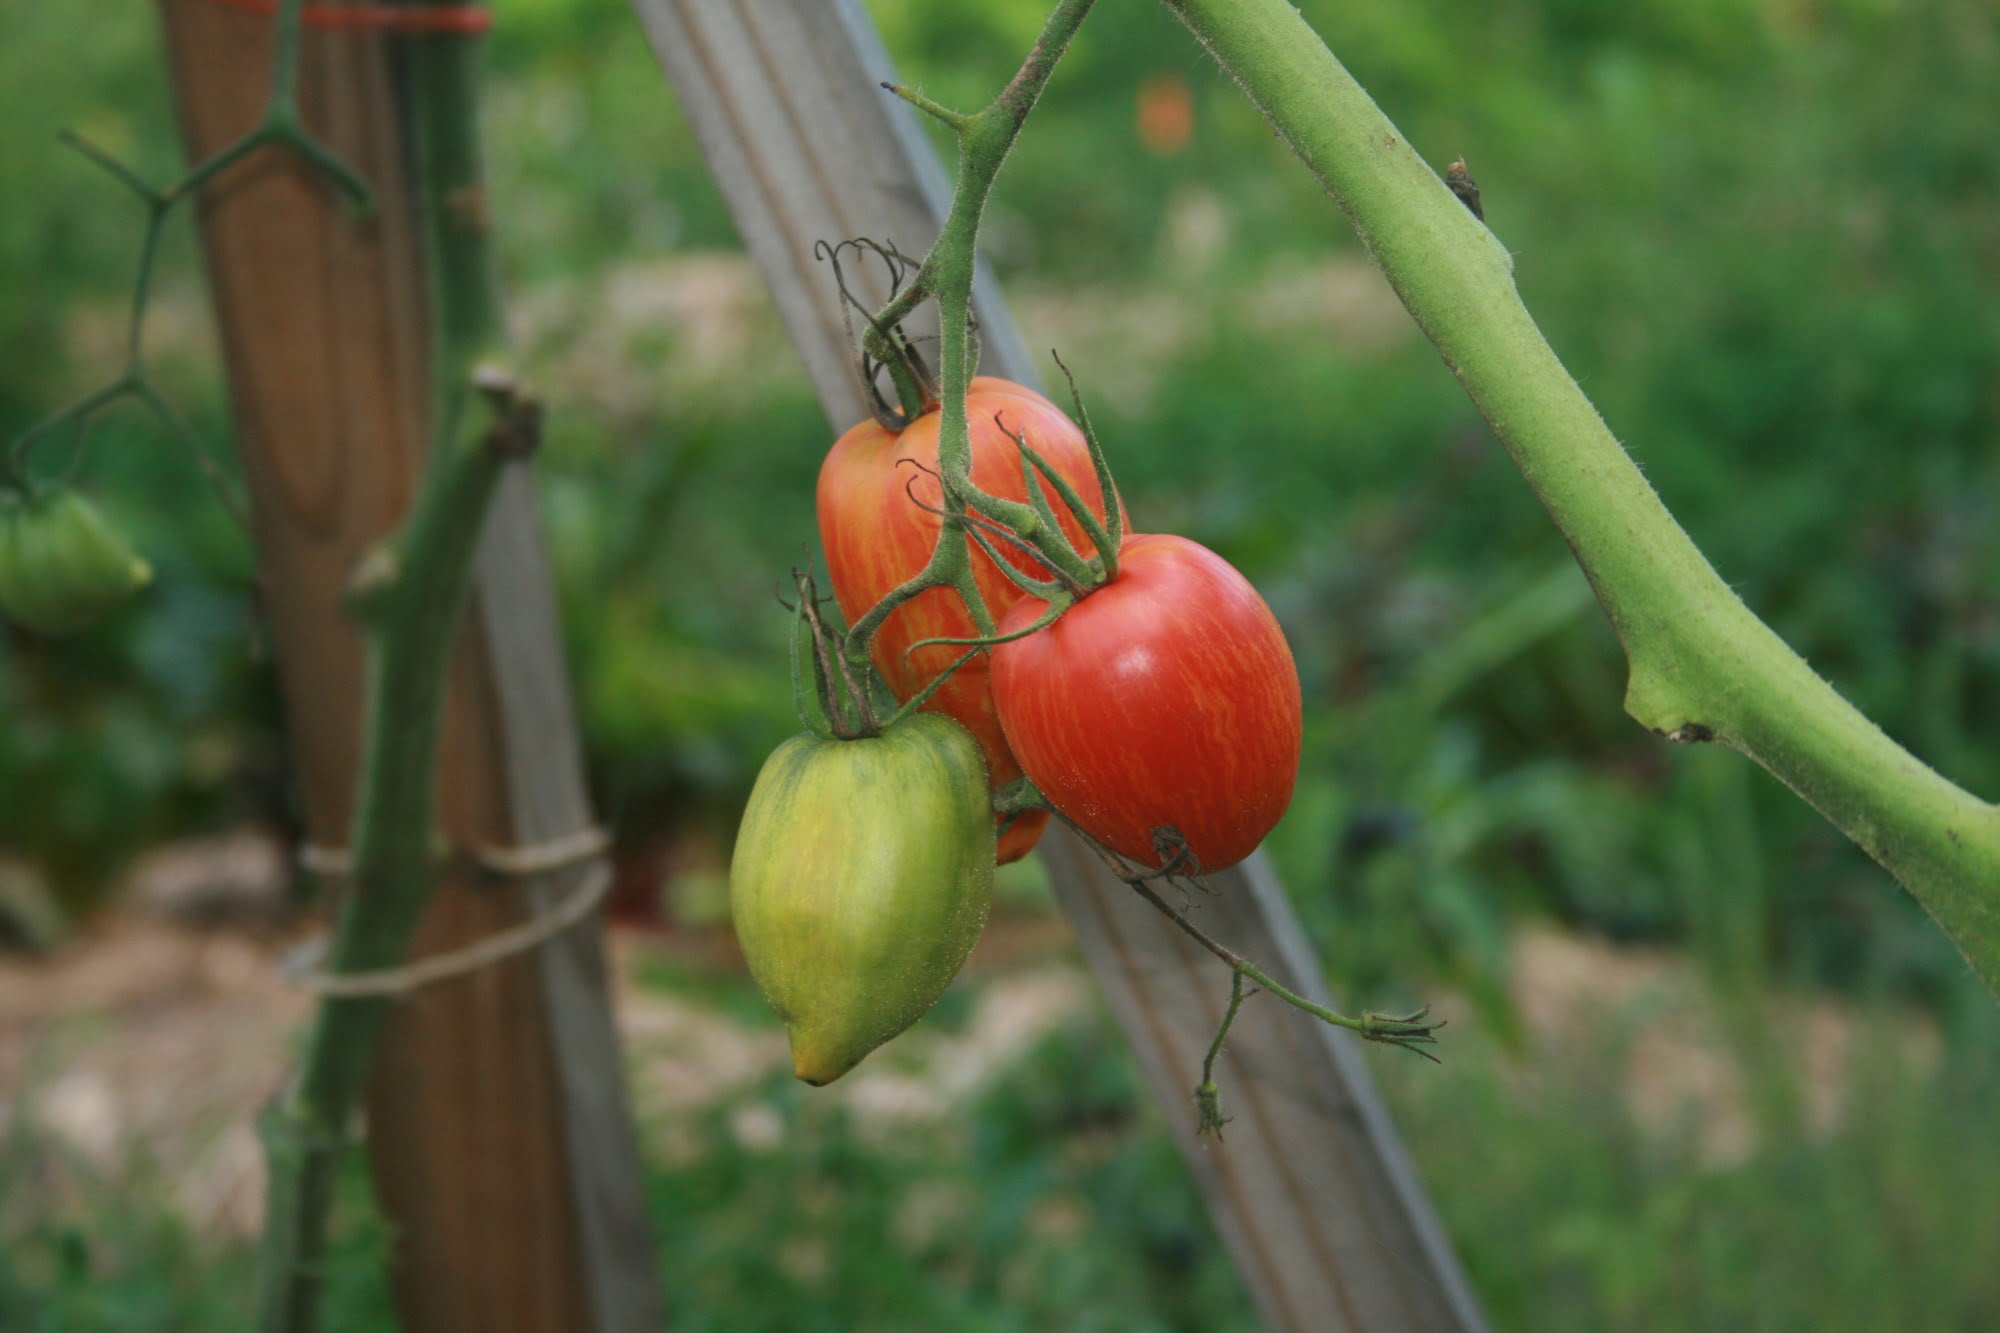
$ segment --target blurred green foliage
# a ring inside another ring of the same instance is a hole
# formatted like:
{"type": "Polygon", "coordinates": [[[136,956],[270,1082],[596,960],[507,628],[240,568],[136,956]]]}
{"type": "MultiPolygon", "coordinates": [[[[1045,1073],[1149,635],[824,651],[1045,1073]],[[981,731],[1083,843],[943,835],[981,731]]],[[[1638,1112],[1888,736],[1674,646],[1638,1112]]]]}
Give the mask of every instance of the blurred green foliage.
{"type": "MultiPolygon", "coordinates": [[[[1093,17],[1000,183],[988,246],[1035,346],[1058,344],[1079,373],[1141,525],[1184,531],[1238,561],[1268,592],[1295,643],[1308,694],[1308,759],[1296,806],[1271,845],[1342,991],[1376,1002],[1446,984],[1480,998],[1482,1024],[1509,1038],[1505,940],[1524,916],[1690,948],[1723,991],[1747,996],[1780,979],[1932,1005],[1967,1058],[1991,1008],[1939,934],[1882,873],[1775,783],[1726,753],[1668,750],[1621,714],[1622,660],[1557,535],[1314,184],[1159,5],[1126,3],[1093,17]],[[1142,144],[1136,112],[1149,91],[1181,86],[1193,101],[1193,136],[1174,153],[1142,144]]],[[[1725,578],[1852,700],[1957,782],[2000,795],[2000,326],[1991,297],[2000,262],[2000,24],[1987,0],[1420,0],[1388,7],[1305,0],[1305,13],[1433,164],[1467,158],[1529,302],[1557,348],[1725,578]]],[[[829,436],[637,29],[617,6],[516,0],[496,33],[489,135],[515,314],[554,409],[543,487],[599,798],[626,831],[729,826],[765,750],[791,728],[773,581],[812,548],[811,482],[829,436]]],[[[1756,1327],[1951,1327],[1959,1260],[1994,1222],[1952,1214],[1953,1158],[1997,1102],[1991,1062],[1979,1056],[1932,1088],[1889,1087],[1840,1141],[1775,1150],[1736,1172],[1687,1178],[1629,1143],[1586,1080],[1526,1105],[1476,1060],[1397,1087],[1454,1232],[1504,1325],[1539,1328],[1705,1326],[1759,1304],[1757,1267],[1822,1275],[1756,1327]],[[1931,1315],[1871,1323],[1863,1280],[1931,1315]],[[1802,1202],[1824,1177],[1845,1191],[1818,1212],[1802,1202]],[[1580,1162],[1572,1120],[1605,1152],[1580,1162]]],[[[257,655],[242,541],[152,424],[122,409],[93,434],[84,477],[160,568],[158,591],[111,626],[56,645],[0,633],[0,842],[45,867],[69,903],[88,903],[131,851],[168,834],[282,811],[282,748],[268,664],[257,655]]],[[[0,437],[111,373],[139,223],[129,199],[53,141],[74,124],[163,177],[174,163],[151,13],[126,6],[93,15],[86,43],[70,10],[42,5],[11,15],[0,71],[12,91],[0,151],[0,437]]],[[[1044,0],[871,0],[903,70],[942,101],[972,104],[999,86],[1040,21],[1044,0]]],[[[153,341],[162,379],[211,440],[228,435],[212,335],[184,222],[171,240],[153,341]]],[[[1128,1165],[1061,1186],[1173,1221],[1190,1213],[1157,1135],[1134,1136],[1128,1165]]],[[[1051,1289],[1117,1292],[1102,1328],[1182,1322],[1144,1293],[1179,1261],[1113,1273],[1080,1246],[1051,1289]]],[[[863,1159],[835,1128],[780,1096],[811,1168],[908,1185],[923,1162],[863,1159]]],[[[897,1291],[888,1322],[955,1319],[980,1281],[941,1295],[888,1253],[854,1287],[897,1291]]],[[[724,1198],[775,1187],[725,1152],[665,1179],[724,1198]]],[[[1028,1141],[977,1169],[977,1190],[1058,1167],[1028,1141]]],[[[679,1278],[774,1302],[778,1286],[692,1264],[679,1278]]],[[[993,1134],[1061,1134],[1015,1105],[981,1112],[993,1134]]],[[[1053,1048],[1012,1099],[1080,1057],[1053,1048]]],[[[1143,1256],[1163,1242],[1111,1228],[1107,1243],[1143,1256]]]]}

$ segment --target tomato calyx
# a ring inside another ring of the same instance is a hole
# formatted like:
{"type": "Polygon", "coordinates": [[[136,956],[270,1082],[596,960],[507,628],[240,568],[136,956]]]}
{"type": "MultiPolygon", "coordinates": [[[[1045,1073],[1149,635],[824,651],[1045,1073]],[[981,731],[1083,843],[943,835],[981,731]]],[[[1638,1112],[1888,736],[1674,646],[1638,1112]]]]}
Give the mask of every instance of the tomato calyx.
{"type": "MultiPolygon", "coordinates": [[[[1030,555],[1056,583],[1075,601],[1116,579],[1124,531],[1122,499],[1106,455],[1092,425],[1073,374],[1057,353],[1051,353],[1070,387],[1075,423],[1082,434],[1103,502],[1104,516],[1101,520],[1073,483],[1029,442],[1024,431],[1009,425],[1003,412],[994,412],[994,425],[1016,445],[1027,502],[1026,506],[987,495],[967,482],[957,487],[974,529],[1010,539],[1016,549],[1030,549],[1030,555]],[[1052,489],[1094,550],[1086,557],[1066,534],[1048,492],[1052,489]]],[[[1046,600],[1053,600],[1017,577],[1016,584],[1046,600]]],[[[996,561],[1011,579],[1018,571],[1010,561],[996,561]]]]}
{"type": "Polygon", "coordinates": [[[1003,817],[1013,817],[1032,810],[1052,810],[1051,806],[1029,778],[1022,777],[993,791],[991,798],[995,813],[1003,817]]]}
{"type": "Polygon", "coordinates": [[[1124,528],[1121,496],[1070,370],[1057,355],[1056,360],[1070,384],[1077,423],[1083,435],[1103,499],[1104,516],[1101,520],[1073,483],[1027,440],[1026,432],[1009,426],[1003,410],[993,413],[994,425],[1016,446],[1027,504],[998,499],[969,484],[955,486],[950,477],[911,458],[898,461],[937,481],[943,495],[960,500],[960,509],[929,504],[918,495],[914,475],[905,487],[910,503],[939,518],[945,532],[957,527],[1015,587],[1046,604],[1046,610],[1031,623],[1014,631],[965,637],[930,637],[913,642],[903,650],[904,659],[925,646],[958,646],[978,651],[1021,639],[1050,626],[1074,604],[1117,579],[1124,528]],[[1094,554],[1085,556],[1066,532],[1049,493],[1050,489],[1088,540],[1094,554]],[[1027,559],[1047,577],[1038,578],[1002,552],[1001,545],[1027,559]]]}
{"type": "Polygon", "coordinates": [[[791,572],[797,603],[779,601],[795,614],[790,646],[795,711],[802,725],[821,739],[854,740],[873,738],[919,710],[944,684],[980,650],[974,649],[962,654],[922,690],[899,704],[869,664],[865,649],[857,656],[852,646],[853,635],[827,623],[822,610],[835,599],[819,595],[812,574],[795,567],[791,572]]]}

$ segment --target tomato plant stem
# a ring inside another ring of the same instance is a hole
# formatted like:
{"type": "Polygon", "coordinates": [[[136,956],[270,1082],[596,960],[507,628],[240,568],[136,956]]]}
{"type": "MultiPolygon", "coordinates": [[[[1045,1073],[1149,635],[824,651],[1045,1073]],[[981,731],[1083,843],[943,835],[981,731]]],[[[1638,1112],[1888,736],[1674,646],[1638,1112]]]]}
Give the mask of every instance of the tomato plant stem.
{"type": "Polygon", "coordinates": [[[952,203],[939,235],[913,279],[872,320],[863,342],[870,354],[887,365],[898,364],[902,355],[888,333],[929,298],[937,301],[940,324],[940,466],[945,514],[934,551],[924,570],[889,593],[849,629],[847,652],[854,662],[865,665],[872,636],[895,609],[929,589],[948,585],[962,597],[980,635],[993,635],[996,624],[973,578],[966,521],[970,510],[1031,540],[1057,563],[1048,543],[1066,541],[1058,527],[1044,523],[1032,507],[986,495],[970,482],[971,449],[966,400],[974,361],[969,334],[970,300],[980,222],[992,187],[1025,121],[1095,0],[1060,0],[1022,66],[995,100],[977,113],[956,113],[903,86],[888,89],[952,128],[958,139],[959,156],[952,203]]]}
{"type": "MultiPolygon", "coordinates": [[[[435,775],[450,661],[486,511],[507,465],[531,453],[538,439],[539,408],[498,365],[505,339],[484,197],[475,111],[480,45],[469,38],[409,38],[406,52],[421,215],[428,241],[433,330],[431,452],[423,485],[399,531],[362,564],[349,595],[367,635],[366,699],[360,786],[352,840],[353,882],[341,902],[326,966],[334,973],[373,971],[402,963],[437,879],[435,775]]],[[[315,1015],[295,1082],[268,1109],[264,1125],[271,1181],[260,1273],[260,1327],[271,1333],[316,1328],[326,1222],[335,1171],[371,1068],[391,1000],[328,997],[315,1015]]],[[[290,57],[280,50],[280,87],[290,57]]]]}
{"type": "Polygon", "coordinates": [[[79,452],[91,422],[102,409],[125,397],[137,398],[191,454],[237,524],[248,530],[248,512],[214,459],[152,383],[144,358],[144,331],[161,237],[176,205],[215,177],[264,147],[282,147],[297,154],[339,188],[357,212],[372,207],[372,193],[356,173],[301,126],[297,109],[296,78],[303,0],[282,0],[274,20],[274,64],[272,88],[259,124],[164,187],[154,187],[128,165],[78,132],[64,130],[62,141],[138,197],[145,207],[145,220],[128,309],[123,368],[119,376],[42,419],[11,440],[0,460],[0,487],[25,489],[30,483],[26,454],[37,442],[66,427],[74,427],[79,452]]]}
{"type": "Polygon", "coordinates": [[[1191,938],[1230,968],[1238,982],[1230,1008],[1204,1062],[1203,1084],[1195,1091],[1205,1130],[1218,1128],[1209,1122],[1209,1114],[1218,1104],[1211,1071],[1242,998],[1240,982],[1251,981],[1283,1002],[1326,1023],[1353,1031],[1367,1040],[1401,1047],[1436,1062],[1437,1058],[1422,1047],[1436,1044],[1435,1032],[1444,1022],[1428,1020],[1428,1007],[1400,1016],[1365,1010],[1358,1019],[1316,1002],[1279,983],[1260,967],[1205,932],[1159,893],[1155,881],[1187,881],[1175,873],[1172,862],[1163,871],[1149,872],[1131,867],[1115,852],[1102,845],[1038,793],[1025,786],[1019,791],[1010,788],[996,808],[1047,808],[1101,858],[1110,871],[1191,938]]]}
{"type": "Polygon", "coordinates": [[[1933,772],[1850,705],[1747,608],[1681,529],[1545,340],[1516,292],[1510,253],[1419,156],[1287,0],[1164,0],[1244,90],[1343,210],[1411,313],[1492,427],[1572,548],[1622,643],[1630,666],[1625,708],[1641,724],[1674,742],[1718,741],[1749,757],[1791,787],[1900,880],[1939,923],[1990,989],[2000,991],[2000,810],[1933,772]]]}

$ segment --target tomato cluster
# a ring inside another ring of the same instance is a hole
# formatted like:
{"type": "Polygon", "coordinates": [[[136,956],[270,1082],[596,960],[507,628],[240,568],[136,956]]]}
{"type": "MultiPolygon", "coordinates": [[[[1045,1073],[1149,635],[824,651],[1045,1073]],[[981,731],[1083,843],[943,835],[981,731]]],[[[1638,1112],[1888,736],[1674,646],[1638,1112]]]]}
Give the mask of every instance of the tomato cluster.
{"type": "MultiPolygon", "coordinates": [[[[980,742],[996,789],[1025,774],[1054,808],[1089,835],[1140,866],[1197,872],[1225,868],[1248,856],[1287,808],[1296,779],[1301,743],[1301,693],[1290,651],[1275,617],[1247,580],[1218,556],[1188,539],[1160,534],[1132,534],[1119,545],[1115,576],[1077,601],[1047,628],[996,646],[959,669],[925,706],[961,723],[980,742]]],[[[818,481],[818,516],[834,590],[850,622],[924,567],[939,533],[938,413],[931,410],[896,432],[869,420],[847,432],[828,453],[818,481]]],[[[1018,436],[1065,479],[1099,521],[1107,516],[1106,501],[1083,431],[1040,393],[1003,380],[981,377],[968,395],[972,484],[994,497],[1027,501],[1018,436]]],[[[957,659],[956,647],[910,647],[926,638],[974,636],[970,614],[952,589],[931,589],[892,612],[872,642],[874,662],[893,691],[908,699],[957,659]]],[[[980,590],[1005,636],[1030,626],[1044,609],[978,549],[971,554],[980,590]]],[[[1026,853],[1042,832],[1038,811],[1004,830],[999,850],[1003,862],[1026,853]]],[[[1097,555],[1075,515],[1062,513],[1064,533],[1081,555],[1097,555]]],[[[1037,576],[1029,557],[1007,549],[1000,557],[1037,576]]]]}
{"type": "Polygon", "coordinates": [[[1119,856],[1150,870],[1190,875],[1226,867],[1249,855],[1289,805],[1300,757],[1300,688],[1290,652],[1276,619],[1249,583],[1217,555],[1179,536],[1133,533],[1089,435],[1034,390],[983,377],[968,392],[969,480],[991,512],[1027,514],[1016,529],[979,515],[950,520],[979,534],[966,548],[987,635],[962,594],[964,567],[933,566],[947,517],[937,408],[895,427],[870,419],[841,436],[826,457],[818,480],[818,519],[834,592],[849,625],[874,624],[867,658],[903,709],[882,725],[857,643],[822,626],[809,577],[799,577],[801,719],[819,734],[794,737],[771,755],[752,792],[731,866],[731,902],[739,940],[760,989],[788,1027],[796,1075],[815,1085],[830,1081],[922,1016],[962,965],[985,920],[995,866],[1028,853],[1053,812],[1119,856]],[[1059,511],[1034,477],[1043,477],[1065,502],[1059,511]]]}

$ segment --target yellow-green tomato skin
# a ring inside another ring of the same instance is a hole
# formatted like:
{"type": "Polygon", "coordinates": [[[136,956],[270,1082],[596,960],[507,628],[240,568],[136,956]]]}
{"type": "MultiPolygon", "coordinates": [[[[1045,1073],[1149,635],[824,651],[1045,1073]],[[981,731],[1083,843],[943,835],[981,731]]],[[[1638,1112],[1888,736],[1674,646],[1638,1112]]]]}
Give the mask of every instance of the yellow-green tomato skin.
{"type": "Polygon", "coordinates": [[[19,500],[0,508],[0,610],[24,627],[45,635],[67,634],[86,627],[150,582],[151,570],[84,497],[67,489],[19,500]]]}
{"type": "Polygon", "coordinates": [[[774,750],[756,781],[741,825],[731,868],[731,906],[737,935],[758,987],[788,1028],[796,1075],[813,1086],[831,1082],[924,1014],[949,985],[976,942],[988,915],[994,870],[995,836],[983,757],[969,733],[949,719],[921,713],[873,738],[845,741],[797,735],[774,750]]]}

